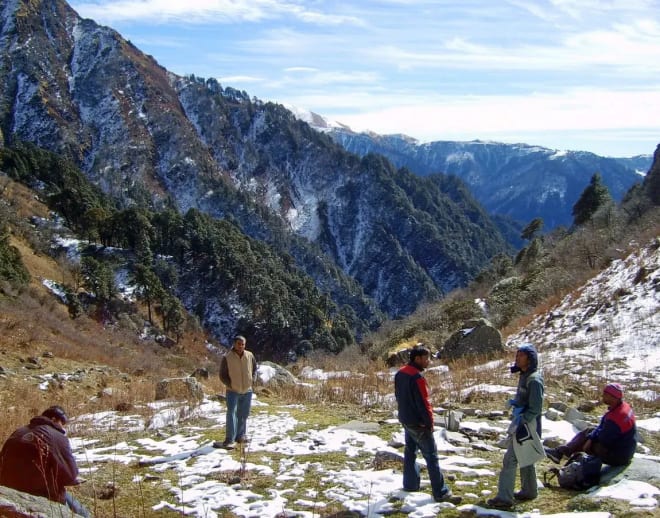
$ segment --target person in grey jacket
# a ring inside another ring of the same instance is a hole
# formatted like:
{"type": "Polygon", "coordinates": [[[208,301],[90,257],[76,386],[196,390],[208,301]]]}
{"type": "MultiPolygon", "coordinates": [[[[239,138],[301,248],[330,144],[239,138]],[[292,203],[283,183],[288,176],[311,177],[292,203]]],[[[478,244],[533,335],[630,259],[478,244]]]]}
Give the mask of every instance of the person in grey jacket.
{"type": "MultiPolygon", "coordinates": [[[[538,367],[538,353],[532,344],[523,344],[516,352],[515,363],[511,368],[512,373],[519,372],[520,374],[515,398],[509,402],[513,408],[513,423],[517,432],[524,423],[536,429],[536,433],[541,437],[541,420],[544,392],[544,384],[542,375],[538,367]]],[[[518,464],[513,445],[515,438],[511,438],[503,459],[503,465],[499,475],[497,496],[487,501],[488,505],[500,509],[508,509],[512,507],[515,500],[522,501],[535,499],[538,494],[536,472],[534,464],[520,468],[521,491],[514,493],[516,470],[518,464]]]]}
{"type": "Polygon", "coordinates": [[[226,402],[227,406],[226,417],[226,433],[224,442],[215,441],[213,445],[217,448],[233,448],[236,442],[242,443],[247,442],[247,421],[251,408],[252,388],[257,376],[257,364],[253,354],[246,350],[246,338],[238,334],[234,339],[233,347],[224,355],[221,361],[219,375],[222,382],[226,387],[226,402]]]}

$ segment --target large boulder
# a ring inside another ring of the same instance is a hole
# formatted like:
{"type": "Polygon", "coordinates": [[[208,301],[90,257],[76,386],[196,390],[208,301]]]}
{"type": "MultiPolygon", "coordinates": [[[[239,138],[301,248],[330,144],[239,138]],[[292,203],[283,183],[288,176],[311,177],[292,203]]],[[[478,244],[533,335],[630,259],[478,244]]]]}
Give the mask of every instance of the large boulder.
{"type": "Polygon", "coordinates": [[[15,490],[4,486],[0,486],[0,516],[4,517],[19,518],[54,518],[69,517],[73,518],[81,516],[74,513],[67,507],[58,503],[39,496],[32,495],[15,490]]]}
{"type": "Polygon", "coordinates": [[[405,349],[399,350],[388,354],[386,360],[386,365],[391,368],[400,366],[408,363],[411,349],[407,348],[405,349]]]}
{"type": "Polygon", "coordinates": [[[155,400],[174,399],[199,402],[203,400],[204,396],[202,385],[193,377],[186,377],[182,378],[167,378],[157,382],[155,400]]]}
{"type": "Polygon", "coordinates": [[[501,333],[487,319],[477,319],[469,320],[464,323],[461,329],[452,334],[443,346],[437,356],[445,360],[455,360],[466,356],[489,355],[504,352],[504,348],[501,333]]]}
{"type": "Polygon", "coordinates": [[[277,386],[294,385],[297,380],[290,372],[283,367],[275,363],[267,361],[259,362],[257,376],[261,383],[265,386],[277,386]]]}

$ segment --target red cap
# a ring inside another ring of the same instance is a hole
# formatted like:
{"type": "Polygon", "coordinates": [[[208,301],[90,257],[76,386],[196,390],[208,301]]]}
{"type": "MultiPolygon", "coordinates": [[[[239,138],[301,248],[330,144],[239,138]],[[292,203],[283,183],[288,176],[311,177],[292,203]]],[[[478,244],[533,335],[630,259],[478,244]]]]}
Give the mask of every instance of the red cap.
{"type": "Polygon", "coordinates": [[[609,383],[604,388],[603,392],[612,396],[618,399],[623,399],[623,388],[620,384],[614,383],[609,383]]]}

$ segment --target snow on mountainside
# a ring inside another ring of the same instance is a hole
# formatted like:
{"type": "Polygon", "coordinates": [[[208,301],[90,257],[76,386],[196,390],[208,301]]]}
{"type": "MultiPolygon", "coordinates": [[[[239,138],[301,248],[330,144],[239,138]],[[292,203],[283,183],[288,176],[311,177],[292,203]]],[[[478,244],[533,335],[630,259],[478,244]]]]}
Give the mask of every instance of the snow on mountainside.
{"type": "Polygon", "coordinates": [[[322,132],[328,131],[334,128],[341,128],[350,131],[348,126],[336,121],[328,119],[316,113],[290,104],[284,103],[283,106],[292,113],[298,119],[305,122],[315,129],[322,132]]]}
{"type": "Polygon", "coordinates": [[[518,333],[509,337],[509,343],[516,344],[532,342],[542,350],[545,364],[561,366],[561,370],[579,372],[580,367],[589,366],[593,375],[599,371],[602,377],[626,384],[634,382],[639,397],[648,398],[644,390],[654,391],[657,398],[657,382],[660,378],[660,355],[658,350],[660,333],[660,238],[653,241],[622,260],[616,260],[610,266],[579,289],[565,297],[560,304],[547,313],[539,316],[518,333]]]}

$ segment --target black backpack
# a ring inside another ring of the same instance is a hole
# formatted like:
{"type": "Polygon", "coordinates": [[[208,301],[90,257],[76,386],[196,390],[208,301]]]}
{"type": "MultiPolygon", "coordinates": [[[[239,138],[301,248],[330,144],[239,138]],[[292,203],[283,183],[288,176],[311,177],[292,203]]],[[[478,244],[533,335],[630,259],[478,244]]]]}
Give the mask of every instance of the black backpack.
{"type": "Polygon", "coordinates": [[[559,486],[563,488],[582,491],[588,489],[593,486],[599,484],[602,464],[601,458],[581,452],[572,455],[561,468],[552,468],[544,475],[544,481],[547,485],[551,485],[551,480],[556,477],[559,486]]]}

